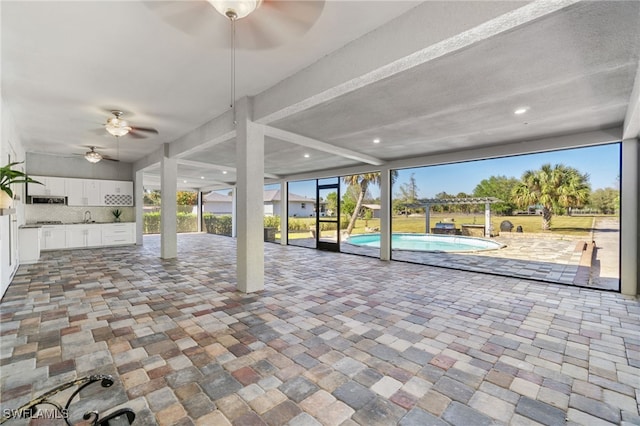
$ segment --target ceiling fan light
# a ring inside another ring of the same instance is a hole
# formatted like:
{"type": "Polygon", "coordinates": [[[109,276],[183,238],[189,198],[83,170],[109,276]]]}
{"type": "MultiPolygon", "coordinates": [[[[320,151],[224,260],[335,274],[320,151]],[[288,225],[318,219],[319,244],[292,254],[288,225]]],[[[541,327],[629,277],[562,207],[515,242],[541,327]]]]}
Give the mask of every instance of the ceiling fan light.
{"type": "Polygon", "coordinates": [[[97,163],[103,159],[101,158],[103,158],[101,154],[92,150],[85,153],[85,159],[91,163],[97,163]]]}
{"type": "Polygon", "coordinates": [[[221,14],[226,17],[232,19],[240,19],[246,17],[258,8],[263,0],[208,0],[211,5],[221,14]]]}
{"type": "Polygon", "coordinates": [[[122,120],[114,117],[108,120],[105,126],[106,130],[112,135],[118,137],[123,136],[130,132],[132,129],[125,120],[122,120]]]}

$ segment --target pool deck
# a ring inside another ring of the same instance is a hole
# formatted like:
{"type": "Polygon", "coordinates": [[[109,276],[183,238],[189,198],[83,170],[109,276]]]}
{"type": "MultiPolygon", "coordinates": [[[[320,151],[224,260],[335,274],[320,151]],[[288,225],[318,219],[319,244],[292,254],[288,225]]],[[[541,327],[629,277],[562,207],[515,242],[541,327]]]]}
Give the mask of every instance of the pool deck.
{"type": "MultiPolygon", "coordinates": [[[[464,253],[428,252],[397,250],[392,250],[392,259],[433,266],[444,267],[461,270],[524,278],[547,282],[618,291],[619,287],[619,273],[617,268],[619,232],[616,221],[609,220],[596,225],[593,236],[581,237],[562,235],[553,235],[510,233],[505,233],[492,239],[505,245],[503,249],[479,251],[464,253]],[[581,271],[582,250],[578,249],[578,243],[596,240],[597,247],[593,265],[585,271],[581,271]]],[[[340,252],[375,257],[379,257],[379,249],[354,245],[342,242],[340,252]]],[[[309,239],[289,241],[294,245],[315,248],[315,240],[309,239]]]]}

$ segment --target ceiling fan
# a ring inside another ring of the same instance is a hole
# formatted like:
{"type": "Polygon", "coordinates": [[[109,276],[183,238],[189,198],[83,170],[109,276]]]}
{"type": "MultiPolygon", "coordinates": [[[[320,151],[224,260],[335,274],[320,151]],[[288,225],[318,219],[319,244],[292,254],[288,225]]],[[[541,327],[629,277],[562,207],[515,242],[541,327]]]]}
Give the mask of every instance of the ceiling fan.
{"type": "Polygon", "coordinates": [[[314,25],[323,11],[325,0],[213,0],[181,1],[148,1],[143,3],[170,25],[183,32],[200,39],[209,45],[213,44],[223,48],[229,46],[229,29],[227,25],[221,25],[221,17],[238,21],[236,44],[237,48],[253,50],[274,48],[302,36],[314,25]]]}
{"type": "Polygon", "coordinates": [[[77,155],[83,155],[85,159],[91,163],[97,163],[101,161],[101,160],[105,160],[117,162],[120,160],[116,159],[115,159],[108,156],[95,151],[96,147],[92,146],[90,146],[90,151],[88,151],[84,154],[74,154],[77,155]]]}
{"type": "Polygon", "coordinates": [[[147,133],[159,134],[158,130],[151,128],[132,126],[125,120],[121,117],[125,114],[119,110],[112,110],[110,114],[114,115],[108,119],[104,126],[107,132],[117,138],[127,135],[129,135],[135,138],[145,138],[148,137],[142,134],[147,133]]]}

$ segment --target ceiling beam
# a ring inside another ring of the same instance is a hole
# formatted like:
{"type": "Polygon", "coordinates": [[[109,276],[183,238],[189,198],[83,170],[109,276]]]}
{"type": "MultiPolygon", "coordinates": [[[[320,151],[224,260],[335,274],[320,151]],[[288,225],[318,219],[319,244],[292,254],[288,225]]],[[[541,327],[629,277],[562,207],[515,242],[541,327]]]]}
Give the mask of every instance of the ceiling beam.
{"type": "Polygon", "coordinates": [[[236,137],[235,123],[233,117],[233,112],[229,110],[221,115],[210,120],[204,124],[170,143],[169,157],[174,158],[180,158],[227,141],[236,137]]]}
{"type": "Polygon", "coordinates": [[[263,124],[270,124],[380,81],[465,48],[570,6],[580,0],[559,0],[555,1],[537,1],[526,4],[522,2],[480,2],[465,9],[459,8],[455,19],[451,19],[452,9],[444,2],[425,2],[403,15],[321,59],[311,66],[297,73],[254,97],[254,121],[263,124]],[[424,25],[424,22],[447,23],[439,25],[424,25]]]}
{"type": "Polygon", "coordinates": [[[623,129],[623,139],[631,139],[636,138],[640,139],[640,61],[639,63],[633,88],[625,117],[623,129]]]}
{"type": "MultiPolygon", "coordinates": [[[[236,168],[232,167],[219,165],[191,160],[179,159],[177,161],[179,165],[183,165],[193,167],[200,167],[209,169],[213,170],[228,171],[226,172],[236,173],[236,168]]],[[[280,177],[274,174],[265,172],[264,177],[272,179],[279,179],[280,177]]]]}
{"type": "Polygon", "coordinates": [[[284,130],[265,125],[265,136],[267,136],[287,142],[336,155],[372,165],[383,165],[385,161],[371,156],[347,149],[335,146],[321,141],[284,130]]]}

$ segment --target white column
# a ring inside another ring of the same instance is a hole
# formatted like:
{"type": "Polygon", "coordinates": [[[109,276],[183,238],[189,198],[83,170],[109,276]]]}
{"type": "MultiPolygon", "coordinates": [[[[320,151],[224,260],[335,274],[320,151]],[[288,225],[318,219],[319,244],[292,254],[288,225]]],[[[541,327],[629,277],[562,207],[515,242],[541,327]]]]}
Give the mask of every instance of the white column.
{"type": "Polygon", "coordinates": [[[391,189],[390,168],[382,168],[380,172],[380,201],[381,205],[380,212],[380,259],[387,261],[391,259],[391,204],[391,189]]]}
{"type": "Polygon", "coordinates": [[[235,185],[232,189],[231,193],[232,201],[232,213],[231,211],[232,219],[232,232],[231,234],[232,238],[237,238],[237,194],[236,187],[235,185]]]}
{"type": "Polygon", "coordinates": [[[203,193],[199,188],[197,191],[197,202],[196,206],[197,210],[196,214],[197,220],[197,232],[202,232],[203,230],[203,213],[202,215],[203,209],[203,193]]]}
{"type": "Polygon", "coordinates": [[[490,238],[491,236],[491,218],[490,207],[490,203],[486,202],[488,203],[485,203],[485,237],[490,238]]]}
{"type": "Polygon", "coordinates": [[[165,144],[163,148],[163,155],[161,161],[161,258],[166,259],[177,258],[177,199],[176,195],[177,191],[177,159],[168,157],[169,145],[165,144]]]}
{"type": "Polygon", "coordinates": [[[264,243],[263,239],[264,219],[264,127],[251,121],[251,105],[248,98],[244,98],[236,104],[237,112],[236,138],[237,198],[237,289],[246,293],[259,291],[264,289],[264,243]]]}
{"type": "Polygon", "coordinates": [[[140,170],[135,172],[134,181],[134,202],[135,206],[136,228],[136,245],[143,245],[144,216],[144,195],[143,176],[144,174],[142,170],[140,170]]]}
{"type": "Polygon", "coordinates": [[[639,273],[640,253],[638,249],[640,242],[640,217],[639,213],[640,195],[638,166],[640,168],[640,142],[636,139],[630,139],[622,141],[621,188],[620,237],[621,287],[621,293],[633,296],[640,294],[639,282],[640,278],[639,273]]]}
{"type": "Polygon", "coordinates": [[[288,213],[288,187],[287,182],[283,180],[280,183],[281,205],[280,214],[280,224],[281,232],[280,245],[288,245],[288,223],[287,219],[288,213]]]}

